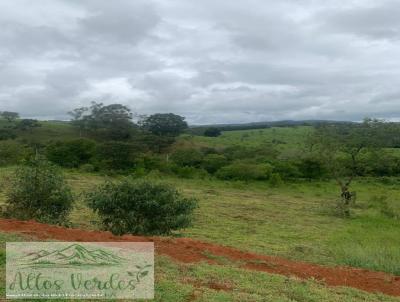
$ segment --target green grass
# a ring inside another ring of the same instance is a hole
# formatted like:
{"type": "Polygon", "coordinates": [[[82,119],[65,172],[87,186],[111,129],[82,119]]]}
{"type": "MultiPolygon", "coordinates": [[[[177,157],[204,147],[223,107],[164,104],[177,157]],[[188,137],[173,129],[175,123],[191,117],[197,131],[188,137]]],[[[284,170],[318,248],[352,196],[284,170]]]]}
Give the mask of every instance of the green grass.
{"type": "Polygon", "coordinates": [[[182,136],[181,139],[183,142],[187,142],[214,147],[222,147],[240,145],[251,146],[253,147],[271,143],[277,146],[278,149],[283,150],[289,150],[304,145],[305,138],[312,132],[313,128],[310,126],[298,126],[296,127],[276,127],[264,129],[232,131],[224,131],[221,136],[217,137],[192,136],[182,136]]]}
{"type": "MultiPolygon", "coordinates": [[[[354,289],[342,287],[327,287],[323,283],[310,280],[303,280],[259,272],[250,271],[238,268],[226,263],[222,265],[210,265],[205,263],[193,264],[179,264],[166,257],[157,255],[155,269],[155,301],[169,302],[198,301],[210,302],[225,301],[250,301],[254,302],[259,301],[332,301],[371,302],[375,301],[390,302],[400,301],[399,299],[379,294],[370,294],[354,289]]],[[[0,259],[1,281],[4,285],[5,265],[5,241],[25,241],[30,240],[25,237],[8,234],[0,233],[0,259]]],[[[0,298],[5,296],[5,288],[3,284],[0,289],[0,298]]],[[[52,300],[34,300],[39,302],[52,300]]],[[[53,300],[61,302],[65,300],[53,300]]]]}
{"type": "MultiPolygon", "coordinates": [[[[58,122],[50,121],[40,121],[40,127],[36,128],[31,132],[27,131],[16,130],[17,140],[26,140],[40,142],[45,142],[53,139],[58,140],[67,139],[74,139],[78,137],[78,132],[70,123],[66,122],[56,121],[58,122]]],[[[14,127],[15,122],[10,123],[0,118],[0,128],[14,127]]]]}
{"type": "Polygon", "coordinates": [[[352,221],[351,225],[347,226],[339,233],[334,234],[331,244],[334,252],[336,261],[344,265],[367,268],[373,270],[381,270],[395,274],[400,276],[400,268],[399,221],[392,221],[379,217],[358,217],[352,221]]]}
{"type": "MultiPolygon", "coordinates": [[[[396,212],[400,214],[400,193],[397,179],[383,183],[373,179],[364,179],[355,182],[353,188],[358,194],[357,206],[353,211],[352,219],[344,219],[333,215],[330,210],[337,200],[338,188],[334,182],[304,182],[285,184],[278,188],[272,188],[263,182],[246,183],[240,182],[226,182],[215,180],[192,180],[165,177],[161,179],[173,184],[186,195],[198,197],[200,206],[196,211],[193,226],[175,234],[234,247],[240,249],[270,255],[276,255],[292,259],[332,265],[348,265],[400,274],[400,220],[384,216],[378,207],[373,206],[377,196],[387,196],[387,202],[396,212]]],[[[99,218],[85,206],[82,194],[91,190],[106,178],[99,175],[84,174],[76,172],[67,172],[68,183],[73,187],[76,198],[76,206],[70,217],[73,227],[88,229],[97,229],[101,228],[99,218]]],[[[0,169],[0,179],[4,189],[0,194],[0,202],[4,202],[7,177],[11,169],[0,169]]]]}

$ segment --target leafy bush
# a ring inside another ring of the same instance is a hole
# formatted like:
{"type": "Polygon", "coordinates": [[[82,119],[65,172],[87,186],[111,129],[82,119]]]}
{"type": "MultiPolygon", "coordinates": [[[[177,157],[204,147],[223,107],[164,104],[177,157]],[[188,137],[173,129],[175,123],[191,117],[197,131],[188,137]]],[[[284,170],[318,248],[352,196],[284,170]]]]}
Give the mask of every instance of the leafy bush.
{"type": "Polygon", "coordinates": [[[207,171],[203,169],[186,166],[183,167],[177,166],[173,167],[172,168],[172,172],[178,176],[182,178],[192,179],[195,178],[199,178],[203,179],[208,177],[209,175],[207,171]]]}
{"type": "Polygon", "coordinates": [[[1,141],[0,144],[0,165],[4,166],[7,165],[14,165],[19,164],[19,163],[33,154],[33,149],[24,144],[14,141],[1,141]]]}
{"type": "Polygon", "coordinates": [[[256,164],[241,162],[236,162],[224,167],[217,171],[216,176],[221,179],[228,180],[232,179],[235,180],[242,180],[246,181],[251,180],[263,180],[268,179],[272,171],[272,167],[268,164],[256,164]]]}
{"type": "Polygon", "coordinates": [[[0,129],[0,141],[5,140],[9,140],[9,139],[11,140],[16,138],[17,137],[15,133],[10,129],[0,129]]]}
{"type": "Polygon", "coordinates": [[[60,141],[50,142],[46,147],[46,157],[52,162],[64,167],[68,167],[72,168],[78,167],[84,164],[88,164],[95,154],[96,144],[94,141],[87,139],[82,138],[69,141],[60,141]]]}
{"type": "Polygon", "coordinates": [[[269,180],[270,185],[274,187],[277,187],[283,184],[282,178],[281,177],[279,173],[272,173],[269,180]]]}
{"type": "Polygon", "coordinates": [[[300,172],[304,178],[311,179],[318,179],[322,177],[326,174],[326,170],[321,162],[315,159],[311,158],[306,158],[301,160],[301,161],[298,165],[300,172]]]}
{"type": "Polygon", "coordinates": [[[171,186],[164,184],[145,181],[133,181],[126,180],[116,183],[108,182],[100,186],[93,192],[88,194],[87,198],[88,206],[100,215],[103,225],[106,230],[110,230],[113,234],[120,235],[128,233],[139,234],[151,234],[155,235],[164,234],[169,234],[174,230],[186,227],[190,225],[192,218],[192,212],[197,206],[197,202],[193,199],[189,199],[182,196],[171,186]]]}
{"type": "Polygon", "coordinates": [[[131,169],[134,167],[136,158],[140,150],[137,150],[135,144],[131,143],[116,141],[111,141],[102,144],[98,146],[96,153],[95,162],[98,169],[108,171],[117,170],[121,171],[131,169]]]}
{"type": "Polygon", "coordinates": [[[165,156],[156,155],[148,154],[144,154],[139,156],[136,160],[135,164],[135,168],[137,169],[141,168],[147,171],[158,170],[162,170],[167,163],[167,157],[165,156]]]}
{"type": "Polygon", "coordinates": [[[287,180],[290,179],[300,178],[302,176],[300,171],[298,167],[294,162],[285,160],[281,160],[279,161],[274,161],[273,164],[273,169],[274,173],[278,173],[282,178],[287,180]]]}
{"type": "Polygon", "coordinates": [[[211,127],[209,128],[207,128],[204,132],[204,136],[211,137],[217,137],[221,135],[221,130],[219,128],[211,127]]]}
{"type": "Polygon", "coordinates": [[[182,149],[175,151],[171,156],[172,161],[176,163],[178,165],[182,167],[186,166],[193,167],[199,167],[203,159],[203,155],[201,152],[196,149],[182,149]]]}
{"type": "Polygon", "coordinates": [[[37,158],[29,161],[15,171],[7,198],[6,214],[17,219],[35,219],[42,222],[51,223],[63,223],[67,221],[67,217],[72,208],[73,200],[70,188],[66,184],[63,176],[60,170],[49,162],[41,158],[37,158]]]}
{"type": "Polygon", "coordinates": [[[214,173],[224,166],[228,165],[228,161],[224,155],[214,154],[208,154],[208,155],[204,157],[204,159],[202,163],[202,167],[208,172],[212,174],[214,173]]]}

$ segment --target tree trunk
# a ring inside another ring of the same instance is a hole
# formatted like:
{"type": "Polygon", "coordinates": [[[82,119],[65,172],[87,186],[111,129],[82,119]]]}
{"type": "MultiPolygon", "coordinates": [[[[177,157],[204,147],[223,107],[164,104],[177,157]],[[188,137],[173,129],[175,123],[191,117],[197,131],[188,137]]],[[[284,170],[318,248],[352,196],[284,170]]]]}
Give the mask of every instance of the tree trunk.
{"type": "Polygon", "coordinates": [[[349,190],[349,187],[346,185],[342,186],[341,187],[341,197],[343,205],[343,212],[346,217],[349,217],[350,215],[350,208],[352,200],[353,195],[352,194],[349,190]]]}

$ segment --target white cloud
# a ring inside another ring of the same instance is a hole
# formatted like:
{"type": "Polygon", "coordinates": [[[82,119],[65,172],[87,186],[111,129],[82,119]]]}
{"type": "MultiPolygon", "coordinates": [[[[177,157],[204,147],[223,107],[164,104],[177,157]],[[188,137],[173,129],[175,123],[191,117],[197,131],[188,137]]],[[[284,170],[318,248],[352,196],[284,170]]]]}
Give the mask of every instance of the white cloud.
{"type": "Polygon", "coordinates": [[[400,75],[400,18],[400,2],[392,0],[377,1],[365,0],[334,1],[300,0],[296,1],[250,0],[227,1],[145,0],[14,0],[0,2],[0,110],[15,110],[26,116],[42,118],[67,118],[66,112],[94,100],[110,103],[118,102],[128,105],[139,113],[172,112],[185,115],[191,123],[218,123],[289,119],[325,119],[359,120],[368,115],[393,119],[400,118],[398,79],[400,75]]]}

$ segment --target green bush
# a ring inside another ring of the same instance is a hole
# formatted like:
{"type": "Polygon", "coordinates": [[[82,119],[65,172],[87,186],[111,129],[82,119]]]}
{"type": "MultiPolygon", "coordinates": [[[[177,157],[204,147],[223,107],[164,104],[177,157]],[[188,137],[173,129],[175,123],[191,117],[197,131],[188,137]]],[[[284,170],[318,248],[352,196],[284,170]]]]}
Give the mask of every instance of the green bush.
{"type": "Polygon", "coordinates": [[[26,159],[34,153],[33,149],[24,144],[14,141],[1,141],[0,144],[0,164],[1,166],[10,165],[14,165],[18,164],[25,159],[26,159]]]}
{"type": "Polygon", "coordinates": [[[298,163],[299,170],[303,177],[309,179],[317,179],[322,178],[325,174],[326,176],[326,171],[322,163],[319,161],[315,159],[311,158],[303,158],[299,164],[298,163]]]}
{"type": "Polygon", "coordinates": [[[68,141],[60,141],[50,142],[46,147],[46,156],[50,161],[64,167],[75,168],[80,166],[84,164],[88,164],[95,154],[96,144],[94,141],[87,139],[79,138],[81,139],[77,139],[68,141]]]}
{"type": "Polygon", "coordinates": [[[176,166],[172,169],[173,173],[182,178],[192,179],[196,178],[200,178],[203,179],[208,177],[209,175],[207,171],[203,169],[199,168],[190,167],[186,166],[182,167],[176,166]]]}
{"type": "Polygon", "coordinates": [[[287,180],[299,178],[303,177],[298,167],[294,162],[285,160],[281,160],[279,161],[274,161],[273,164],[273,170],[274,172],[279,174],[282,178],[287,180]]]}
{"type": "Polygon", "coordinates": [[[209,127],[211,128],[207,128],[204,132],[204,136],[209,137],[217,137],[221,135],[222,134],[220,129],[213,127],[209,127]]]}
{"type": "Polygon", "coordinates": [[[175,151],[171,156],[171,160],[178,165],[182,167],[188,166],[189,167],[199,167],[203,159],[203,154],[199,151],[196,149],[182,149],[175,151]]]}
{"type": "Polygon", "coordinates": [[[277,187],[283,184],[282,178],[281,177],[279,173],[272,173],[269,180],[270,185],[274,187],[277,187]]]}
{"type": "Polygon", "coordinates": [[[139,150],[137,150],[135,144],[131,143],[116,141],[111,141],[99,145],[96,151],[95,163],[96,167],[100,170],[107,171],[121,171],[126,170],[133,169],[135,165],[139,150]]]}
{"type": "Polygon", "coordinates": [[[271,174],[272,170],[272,166],[268,164],[256,164],[241,162],[235,162],[218,170],[216,174],[217,177],[226,180],[241,180],[245,181],[254,180],[265,180],[269,178],[271,174]]]}
{"type": "Polygon", "coordinates": [[[37,158],[26,162],[23,166],[17,168],[13,176],[6,202],[6,214],[12,217],[25,220],[32,219],[47,223],[63,223],[67,221],[67,217],[72,208],[73,200],[70,188],[66,184],[63,176],[60,170],[49,162],[41,158],[37,158]]]}
{"type": "Polygon", "coordinates": [[[17,137],[15,133],[10,129],[0,129],[0,141],[5,140],[12,140],[16,138],[17,137]]]}
{"type": "Polygon", "coordinates": [[[214,154],[209,154],[205,156],[204,159],[202,163],[202,167],[208,172],[212,174],[213,174],[217,171],[224,166],[228,165],[228,161],[224,155],[214,154]]]}
{"type": "Polygon", "coordinates": [[[196,200],[183,197],[172,187],[168,185],[159,183],[154,183],[147,181],[132,181],[126,180],[116,183],[108,182],[100,186],[93,192],[88,194],[87,198],[88,206],[100,215],[104,228],[117,235],[122,235],[127,233],[138,234],[150,234],[154,235],[169,234],[174,230],[184,228],[190,225],[192,218],[192,212],[197,206],[196,200]]]}

